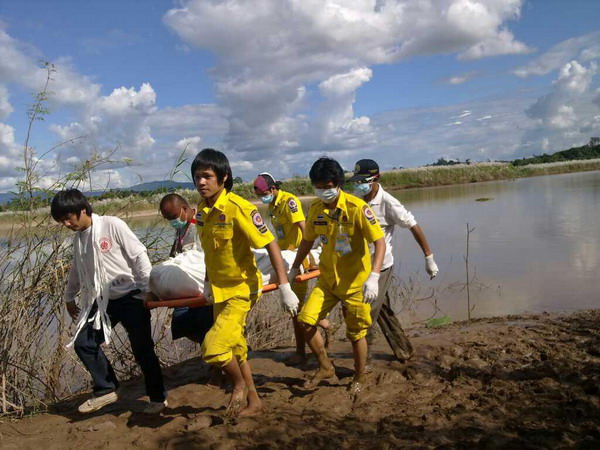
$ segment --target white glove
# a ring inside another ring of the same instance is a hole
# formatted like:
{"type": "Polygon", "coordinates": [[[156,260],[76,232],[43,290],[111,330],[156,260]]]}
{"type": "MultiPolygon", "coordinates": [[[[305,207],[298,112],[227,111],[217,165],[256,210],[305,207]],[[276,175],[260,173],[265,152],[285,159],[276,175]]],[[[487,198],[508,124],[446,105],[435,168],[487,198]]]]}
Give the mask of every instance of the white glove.
{"type": "Polygon", "coordinates": [[[296,294],[292,291],[290,283],[285,284],[279,285],[279,290],[281,294],[281,298],[280,298],[283,309],[288,312],[295,316],[298,311],[299,300],[296,294]]]}
{"type": "Polygon", "coordinates": [[[429,275],[430,275],[430,279],[431,279],[435,278],[439,271],[438,267],[434,259],[433,253],[425,257],[426,265],[426,270],[429,275]]]}
{"type": "Polygon", "coordinates": [[[213,304],[214,302],[214,298],[210,281],[206,280],[205,279],[204,290],[203,294],[208,304],[213,304]]]}
{"type": "Polygon", "coordinates": [[[364,302],[370,303],[377,299],[379,291],[379,280],[380,274],[371,272],[364,285],[363,286],[363,292],[364,302]]]}
{"type": "Polygon", "coordinates": [[[291,267],[288,274],[288,280],[290,284],[293,284],[296,277],[301,274],[301,269],[298,267],[291,267]]]}

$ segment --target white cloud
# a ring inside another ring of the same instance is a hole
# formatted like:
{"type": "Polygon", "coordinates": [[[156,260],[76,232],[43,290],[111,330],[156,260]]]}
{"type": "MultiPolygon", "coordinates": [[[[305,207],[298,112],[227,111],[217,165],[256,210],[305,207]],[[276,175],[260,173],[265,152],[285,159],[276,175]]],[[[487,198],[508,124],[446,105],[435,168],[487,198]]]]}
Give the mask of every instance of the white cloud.
{"type": "MultiPolygon", "coordinates": [[[[15,83],[37,93],[44,85],[48,72],[36,62],[44,59],[35,48],[25,45],[13,38],[5,31],[4,23],[0,22],[0,78],[5,83],[15,83]]],[[[100,86],[91,82],[88,77],[79,74],[72,68],[69,58],[58,58],[54,64],[56,72],[53,78],[50,100],[53,104],[62,105],[82,105],[99,95],[100,86]]]]}
{"type": "Polygon", "coordinates": [[[451,117],[454,119],[457,119],[465,117],[467,117],[472,114],[472,112],[468,110],[464,110],[466,111],[463,111],[459,114],[455,116],[451,117]]]}
{"type": "Polygon", "coordinates": [[[355,91],[372,77],[370,65],[392,63],[417,55],[461,52],[462,59],[528,51],[526,46],[516,41],[506,26],[506,21],[518,19],[522,0],[424,0],[417,2],[410,0],[351,0],[258,0],[254,2],[183,0],[180,7],[169,10],[162,20],[190,47],[206,49],[217,54],[217,64],[212,73],[220,102],[228,111],[229,128],[226,140],[229,149],[243,152],[248,159],[257,159],[252,153],[275,152],[282,148],[308,152],[313,148],[344,150],[374,143],[369,117],[353,117],[353,105],[355,91]],[[312,128],[316,122],[305,114],[308,99],[318,105],[318,122],[323,125],[317,134],[312,128]],[[319,97],[311,88],[319,85],[319,97]]]}
{"type": "Polygon", "coordinates": [[[560,68],[573,59],[585,62],[600,58],[600,31],[596,31],[582,36],[568,39],[556,45],[546,52],[539,56],[529,63],[514,70],[513,73],[520,77],[528,77],[534,75],[544,75],[560,68]]]}
{"type": "Polygon", "coordinates": [[[0,121],[5,119],[15,110],[10,103],[9,99],[9,95],[8,91],[4,85],[0,85],[0,121]]]}
{"type": "MultiPolygon", "coordinates": [[[[353,105],[355,101],[355,92],[363,84],[371,79],[372,71],[365,67],[351,69],[345,73],[333,75],[319,84],[319,89],[324,100],[320,106],[317,116],[310,127],[311,133],[315,133],[315,130],[320,130],[320,139],[314,143],[318,146],[338,148],[353,148],[367,143],[372,134],[369,118],[365,116],[361,117],[354,117],[353,105]]],[[[307,137],[306,142],[311,139],[307,137]]]]}
{"type": "Polygon", "coordinates": [[[560,71],[558,79],[555,82],[559,89],[576,94],[583,94],[589,87],[593,77],[597,72],[597,67],[595,63],[590,64],[589,68],[586,68],[576,61],[571,61],[563,66],[560,71]]]}
{"type": "Polygon", "coordinates": [[[547,151],[550,143],[548,138],[543,138],[542,141],[541,146],[542,150],[547,151]]]}
{"type": "Polygon", "coordinates": [[[9,125],[0,122],[0,177],[16,176],[16,172],[15,167],[21,165],[18,160],[20,156],[21,147],[15,142],[14,128],[9,125]]]}
{"type": "Polygon", "coordinates": [[[235,177],[237,171],[245,172],[247,173],[256,171],[254,164],[249,161],[243,160],[239,160],[234,157],[230,161],[231,166],[235,177]]]}
{"type": "Polygon", "coordinates": [[[199,151],[203,149],[203,144],[201,136],[194,136],[192,137],[187,137],[180,140],[175,144],[175,148],[180,152],[179,156],[183,158],[187,158],[194,157],[199,151]]]}
{"type": "Polygon", "coordinates": [[[201,129],[203,133],[202,136],[204,141],[210,145],[210,141],[220,140],[227,131],[228,127],[228,123],[226,117],[229,113],[226,109],[216,105],[206,104],[200,104],[196,105],[186,105],[178,107],[168,107],[158,110],[148,118],[148,124],[156,134],[165,137],[176,138],[180,138],[184,136],[193,136],[201,129]]]}
{"type": "Polygon", "coordinates": [[[461,84],[467,81],[467,77],[463,76],[456,76],[448,79],[447,82],[450,84],[455,84],[453,85],[461,84]]]}
{"type": "Polygon", "coordinates": [[[480,59],[484,57],[511,54],[526,54],[531,52],[532,50],[524,44],[515,40],[513,34],[506,29],[502,29],[492,36],[474,45],[459,55],[460,59],[470,60],[475,59],[480,59]]]}
{"type": "Polygon", "coordinates": [[[471,71],[466,73],[457,75],[440,80],[444,83],[453,85],[457,85],[462,84],[473,79],[474,78],[479,74],[475,71],[471,71]]]}
{"type": "Polygon", "coordinates": [[[566,130],[573,128],[578,122],[579,118],[576,110],[577,104],[582,104],[581,110],[583,118],[587,116],[589,108],[592,104],[588,93],[593,77],[597,72],[597,66],[592,62],[587,68],[576,61],[567,62],[560,70],[558,77],[554,82],[552,92],[540,98],[526,111],[529,117],[539,120],[543,125],[551,129],[566,130]]]}
{"type": "Polygon", "coordinates": [[[150,129],[145,120],[156,111],[156,94],[150,84],[144,83],[137,92],[134,88],[122,87],[114,90],[110,95],[98,97],[87,104],[78,121],[65,126],[57,125],[51,126],[51,130],[57,133],[63,141],[84,137],[84,139],[78,140],[71,149],[61,149],[61,153],[70,156],[75,153],[98,151],[105,153],[119,146],[121,156],[133,158],[139,161],[151,149],[155,142],[150,129]]]}

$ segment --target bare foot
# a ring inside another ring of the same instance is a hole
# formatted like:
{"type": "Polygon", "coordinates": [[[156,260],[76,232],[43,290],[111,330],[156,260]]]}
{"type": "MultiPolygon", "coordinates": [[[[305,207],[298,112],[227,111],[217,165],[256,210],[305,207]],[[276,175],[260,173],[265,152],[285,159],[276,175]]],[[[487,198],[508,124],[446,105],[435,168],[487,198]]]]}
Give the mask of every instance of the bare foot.
{"type": "Polygon", "coordinates": [[[232,392],[230,400],[225,413],[226,417],[234,418],[238,416],[240,412],[246,405],[246,401],[248,393],[247,388],[243,387],[244,388],[234,389],[232,392]]]}
{"type": "Polygon", "coordinates": [[[300,354],[296,353],[291,356],[285,359],[284,362],[287,365],[295,366],[299,366],[304,364],[308,361],[307,360],[306,354],[300,354]]]}
{"type": "Polygon", "coordinates": [[[321,381],[335,376],[335,370],[333,365],[328,368],[320,368],[313,374],[311,378],[304,383],[304,388],[309,389],[316,387],[321,381]]]}
{"type": "Polygon", "coordinates": [[[348,392],[353,396],[357,396],[361,394],[364,390],[367,377],[367,373],[363,372],[359,374],[356,374],[352,382],[348,388],[348,392]]]}
{"type": "Polygon", "coordinates": [[[264,411],[262,402],[256,391],[249,391],[247,395],[248,403],[247,407],[240,411],[239,417],[247,417],[261,415],[264,411]]]}

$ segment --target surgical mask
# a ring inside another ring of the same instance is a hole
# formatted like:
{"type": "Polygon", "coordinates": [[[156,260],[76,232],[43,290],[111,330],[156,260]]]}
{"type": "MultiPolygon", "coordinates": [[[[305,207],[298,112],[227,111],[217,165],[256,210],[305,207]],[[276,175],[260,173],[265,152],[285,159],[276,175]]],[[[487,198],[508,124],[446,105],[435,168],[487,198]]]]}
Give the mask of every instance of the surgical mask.
{"type": "Polygon", "coordinates": [[[273,194],[271,192],[270,194],[263,196],[260,197],[261,201],[265,204],[268,204],[272,202],[273,198],[273,194]]]}
{"type": "Polygon", "coordinates": [[[362,183],[360,184],[356,184],[353,188],[353,192],[358,196],[363,197],[367,195],[371,192],[372,188],[372,184],[370,183],[362,183]]]}
{"type": "Polygon", "coordinates": [[[339,193],[338,188],[322,189],[316,189],[315,187],[315,195],[324,202],[327,203],[331,203],[338,197],[339,193]]]}
{"type": "Polygon", "coordinates": [[[187,221],[184,221],[179,218],[181,217],[178,217],[178,218],[170,220],[169,219],[169,223],[173,228],[178,229],[180,229],[186,227],[187,225],[187,221]]]}

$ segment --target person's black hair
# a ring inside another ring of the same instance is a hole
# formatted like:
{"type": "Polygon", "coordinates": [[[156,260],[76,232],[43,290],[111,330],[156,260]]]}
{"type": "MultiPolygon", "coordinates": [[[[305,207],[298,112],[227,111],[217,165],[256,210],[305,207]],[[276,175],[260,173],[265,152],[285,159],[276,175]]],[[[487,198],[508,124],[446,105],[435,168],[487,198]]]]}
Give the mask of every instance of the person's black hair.
{"type": "Polygon", "coordinates": [[[162,211],[164,207],[168,204],[173,204],[176,206],[184,206],[189,207],[189,203],[185,198],[178,194],[174,193],[169,193],[162,198],[159,206],[159,210],[162,211]]]}
{"type": "Polygon", "coordinates": [[[231,190],[233,186],[233,178],[230,164],[225,154],[211,148],[206,148],[199,152],[192,163],[191,169],[192,181],[197,170],[208,169],[213,170],[216,174],[218,183],[221,184],[227,175],[227,178],[224,183],[224,186],[227,191],[231,190]]]}
{"type": "Polygon", "coordinates": [[[54,220],[58,222],[65,219],[70,214],[74,214],[78,218],[79,218],[83,209],[89,217],[92,215],[92,207],[85,195],[77,189],[68,189],[56,193],[51,202],[51,214],[54,220]]]}
{"type": "Polygon", "coordinates": [[[312,184],[325,183],[330,181],[334,183],[335,187],[343,187],[345,180],[343,169],[337,161],[328,157],[321,157],[313,164],[309,172],[309,176],[312,184]]]}

